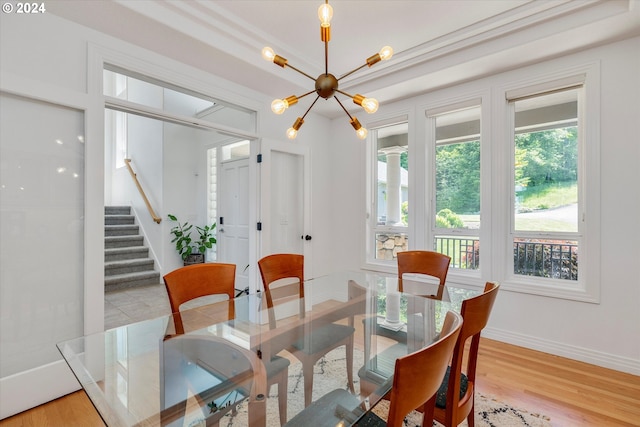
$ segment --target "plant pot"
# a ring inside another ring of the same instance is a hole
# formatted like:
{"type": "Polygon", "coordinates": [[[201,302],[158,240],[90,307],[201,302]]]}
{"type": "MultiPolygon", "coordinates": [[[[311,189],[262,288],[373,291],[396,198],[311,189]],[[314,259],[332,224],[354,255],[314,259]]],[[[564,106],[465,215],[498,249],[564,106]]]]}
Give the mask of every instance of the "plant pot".
{"type": "Polygon", "coordinates": [[[183,262],[184,266],[203,263],[205,262],[204,255],[205,254],[191,254],[183,262]]]}

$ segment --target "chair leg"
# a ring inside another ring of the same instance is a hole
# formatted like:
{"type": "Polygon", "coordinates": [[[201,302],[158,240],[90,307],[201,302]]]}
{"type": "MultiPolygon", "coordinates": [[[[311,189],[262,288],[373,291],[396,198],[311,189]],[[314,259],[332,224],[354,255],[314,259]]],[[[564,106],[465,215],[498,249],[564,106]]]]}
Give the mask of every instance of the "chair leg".
{"type": "MultiPolygon", "coordinates": [[[[473,426],[475,425],[475,400],[472,404],[471,409],[467,417],[468,425],[473,426]]],[[[474,399],[475,396],[471,398],[474,399]]]]}
{"type": "MultiPolygon", "coordinates": [[[[434,422],[434,416],[436,396],[435,394],[431,399],[424,404],[423,408],[423,413],[422,426],[427,426],[431,427],[434,422]]],[[[472,426],[474,424],[469,424],[472,426]]]]}
{"type": "Polygon", "coordinates": [[[353,361],[354,345],[353,334],[349,339],[346,348],[347,377],[348,381],[348,386],[351,393],[355,395],[355,391],[353,379],[353,361]]]}
{"type": "Polygon", "coordinates": [[[287,410],[288,388],[288,369],[284,369],[279,375],[278,384],[277,382],[278,390],[278,395],[279,413],[281,426],[287,423],[287,410]]]}
{"type": "Polygon", "coordinates": [[[312,398],[313,382],[314,367],[314,363],[303,363],[304,392],[305,407],[310,406],[312,398]]]}

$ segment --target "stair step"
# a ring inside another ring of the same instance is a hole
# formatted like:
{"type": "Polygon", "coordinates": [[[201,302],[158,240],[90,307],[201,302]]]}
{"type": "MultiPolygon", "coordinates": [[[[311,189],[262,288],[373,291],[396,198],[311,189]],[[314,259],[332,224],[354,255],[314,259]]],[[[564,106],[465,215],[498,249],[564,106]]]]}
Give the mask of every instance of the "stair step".
{"type": "Polygon", "coordinates": [[[138,235],[139,231],[139,225],[105,225],[105,236],[123,236],[138,235]]]}
{"type": "Polygon", "coordinates": [[[160,274],[157,272],[140,272],[136,273],[132,273],[105,277],[105,291],[110,291],[148,285],[160,284],[160,274]]]}
{"type": "Polygon", "coordinates": [[[131,213],[131,208],[128,206],[105,206],[105,215],[130,215],[131,213]]]}
{"type": "Polygon", "coordinates": [[[135,224],[135,216],[131,215],[105,215],[105,225],[130,225],[135,224]]]}
{"type": "Polygon", "coordinates": [[[141,286],[158,285],[162,284],[159,272],[155,271],[155,264],[153,259],[149,257],[149,248],[144,245],[144,236],[141,235],[139,226],[135,224],[135,215],[131,215],[131,208],[127,206],[105,206],[105,263],[104,267],[105,277],[105,292],[141,286]]]}
{"type": "Polygon", "coordinates": [[[115,248],[134,247],[143,246],[144,237],[140,235],[134,235],[130,236],[105,236],[105,249],[115,248]]]}
{"type": "Polygon", "coordinates": [[[105,276],[112,276],[130,273],[143,272],[147,271],[154,272],[154,261],[150,258],[145,259],[138,259],[121,261],[117,261],[105,263],[105,276]]]}
{"type": "Polygon", "coordinates": [[[117,248],[105,249],[105,262],[121,261],[125,260],[129,260],[143,258],[148,258],[149,254],[149,248],[142,246],[137,247],[133,247],[117,248]]]}

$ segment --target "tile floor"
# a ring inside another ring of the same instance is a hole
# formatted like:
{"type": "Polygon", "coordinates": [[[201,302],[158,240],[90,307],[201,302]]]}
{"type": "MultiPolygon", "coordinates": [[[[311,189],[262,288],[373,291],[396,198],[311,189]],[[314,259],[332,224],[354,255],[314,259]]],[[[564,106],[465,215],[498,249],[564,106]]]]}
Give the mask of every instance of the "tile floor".
{"type": "Polygon", "coordinates": [[[105,329],[109,329],[135,322],[147,319],[163,316],[171,313],[169,302],[164,284],[159,284],[108,292],[105,294],[105,329]]]}

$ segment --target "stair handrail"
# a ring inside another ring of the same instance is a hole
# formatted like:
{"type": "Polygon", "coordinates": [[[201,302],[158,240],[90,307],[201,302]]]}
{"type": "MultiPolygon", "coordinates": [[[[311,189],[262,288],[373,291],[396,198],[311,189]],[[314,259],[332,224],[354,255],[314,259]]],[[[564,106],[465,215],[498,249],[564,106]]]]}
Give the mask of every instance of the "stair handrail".
{"type": "Polygon", "coordinates": [[[138,179],[136,174],[133,170],[130,164],[131,159],[124,159],[124,161],[142,197],[153,220],[155,222],[159,225],[162,219],[156,215],[138,179]]]}

